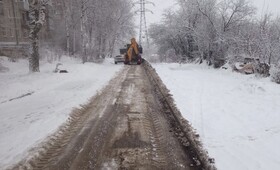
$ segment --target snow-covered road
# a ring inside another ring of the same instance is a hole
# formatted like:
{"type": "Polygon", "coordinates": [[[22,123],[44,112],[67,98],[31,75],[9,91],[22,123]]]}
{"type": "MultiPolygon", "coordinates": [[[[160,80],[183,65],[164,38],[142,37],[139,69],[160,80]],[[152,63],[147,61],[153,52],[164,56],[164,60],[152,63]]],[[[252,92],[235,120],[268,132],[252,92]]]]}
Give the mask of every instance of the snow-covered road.
{"type": "Polygon", "coordinates": [[[218,170],[276,170],[280,169],[280,94],[280,86],[271,82],[269,78],[265,79],[260,79],[253,76],[254,75],[247,76],[223,70],[215,70],[204,65],[190,65],[168,64],[155,64],[153,65],[164,82],[173,95],[178,107],[186,119],[190,121],[193,126],[199,133],[204,144],[210,155],[215,158],[218,170]]]}
{"type": "Polygon", "coordinates": [[[80,104],[86,104],[88,100],[98,92],[101,88],[105,86],[108,82],[123,66],[113,64],[113,61],[107,61],[102,64],[80,64],[80,61],[66,58],[59,62],[63,63],[62,68],[66,69],[70,72],[66,74],[58,74],[51,72],[55,69],[56,63],[51,64],[46,62],[41,62],[41,73],[28,74],[28,62],[23,60],[16,63],[7,62],[7,58],[1,57],[2,66],[8,67],[11,71],[4,73],[0,73],[0,169],[20,160],[27,155],[27,151],[38,144],[65,122],[74,107],[79,107],[80,104]],[[23,95],[30,94],[26,96],[23,95]]]}

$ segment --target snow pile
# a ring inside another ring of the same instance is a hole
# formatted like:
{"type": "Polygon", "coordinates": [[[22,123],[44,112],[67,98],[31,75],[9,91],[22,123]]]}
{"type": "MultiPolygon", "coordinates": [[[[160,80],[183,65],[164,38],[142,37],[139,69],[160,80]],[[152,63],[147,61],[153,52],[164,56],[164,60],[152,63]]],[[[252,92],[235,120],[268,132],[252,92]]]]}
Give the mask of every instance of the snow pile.
{"type": "Polygon", "coordinates": [[[280,84],[280,67],[279,66],[277,67],[273,67],[270,72],[271,72],[271,77],[272,81],[277,83],[280,84]]]}
{"type": "Polygon", "coordinates": [[[45,137],[55,132],[58,127],[66,121],[73,108],[83,104],[87,103],[88,99],[95,95],[123,66],[113,64],[113,60],[107,60],[102,64],[87,63],[83,65],[77,60],[68,58],[64,58],[58,63],[63,63],[60,69],[65,69],[70,73],[61,74],[57,73],[53,73],[57,63],[50,64],[46,61],[41,62],[41,73],[28,74],[28,62],[24,60],[14,63],[8,62],[7,58],[1,57],[3,66],[7,67],[10,71],[4,73],[0,73],[0,148],[0,170],[18,161],[26,155],[28,150],[43,141],[45,137]]]}
{"type": "Polygon", "coordinates": [[[229,71],[221,70],[215,70],[203,65],[155,64],[153,65],[164,82],[174,96],[176,102],[183,115],[199,133],[206,148],[209,152],[210,156],[215,158],[217,168],[221,170],[261,170],[265,169],[276,170],[280,168],[280,149],[279,145],[280,141],[280,86],[270,81],[269,78],[263,79],[259,79],[252,75],[246,76],[229,71]]]}
{"type": "Polygon", "coordinates": [[[3,66],[2,63],[4,61],[4,57],[1,57],[0,55],[0,73],[1,73],[9,71],[9,69],[8,68],[3,66]]]}

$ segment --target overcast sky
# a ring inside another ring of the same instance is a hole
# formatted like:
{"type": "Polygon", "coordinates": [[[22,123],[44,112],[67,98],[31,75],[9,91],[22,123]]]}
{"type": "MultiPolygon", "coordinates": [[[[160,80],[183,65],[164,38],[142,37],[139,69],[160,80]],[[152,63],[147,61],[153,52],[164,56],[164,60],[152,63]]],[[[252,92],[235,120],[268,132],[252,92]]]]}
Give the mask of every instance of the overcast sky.
{"type": "MultiPolygon", "coordinates": [[[[168,8],[175,8],[176,6],[176,0],[149,0],[154,3],[155,3],[156,6],[155,7],[152,5],[147,5],[146,7],[154,12],[154,14],[147,13],[146,16],[148,25],[152,23],[159,22],[160,22],[163,11],[168,8]]],[[[266,12],[267,10],[275,15],[280,15],[280,0],[250,0],[258,9],[258,15],[261,15],[262,11],[266,12]]]]}
{"type": "Polygon", "coordinates": [[[280,15],[280,0],[251,0],[254,5],[258,8],[258,12],[259,16],[262,12],[262,11],[266,12],[267,11],[273,13],[276,17],[276,15],[280,15]]]}
{"type": "Polygon", "coordinates": [[[164,10],[170,8],[175,8],[176,0],[150,0],[151,3],[152,1],[155,5],[156,6],[150,5],[146,5],[147,9],[149,9],[153,11],[153,14],[149,13],[146,14],[147,21],[149,24],[152,23],[156,22],[160,22],[161,17],[164,10]]]}

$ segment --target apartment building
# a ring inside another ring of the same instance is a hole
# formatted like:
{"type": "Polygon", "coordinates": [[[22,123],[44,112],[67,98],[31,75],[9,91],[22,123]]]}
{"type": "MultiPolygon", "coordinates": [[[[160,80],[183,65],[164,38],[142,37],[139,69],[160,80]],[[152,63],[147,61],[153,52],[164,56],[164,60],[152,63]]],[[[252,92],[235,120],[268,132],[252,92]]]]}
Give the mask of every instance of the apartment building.
{"type": "MultiPolygon", "coordinates": [[[[28,0],[0,0],[0,55],[12,56],[16,53],[16,55],[20,55],[28,49],[29,41],[29,28],[28,24],[29,20],[28,12],[29,8],[28,0]]],[[[50,26],[48,14],[47,15],[47,20],[45,24],[41,30],[39,34],[40,40],[44,40],[46,43],[50,38],[50,26]]],[[[46,9],[50,10],[49,5],[46,9]]]]}
{"type": "Polygon", "coordinates": [[[27,0],[0,0],[0,46],[19,45],[26,44],[28,41],[28,5],[27,0]]]}

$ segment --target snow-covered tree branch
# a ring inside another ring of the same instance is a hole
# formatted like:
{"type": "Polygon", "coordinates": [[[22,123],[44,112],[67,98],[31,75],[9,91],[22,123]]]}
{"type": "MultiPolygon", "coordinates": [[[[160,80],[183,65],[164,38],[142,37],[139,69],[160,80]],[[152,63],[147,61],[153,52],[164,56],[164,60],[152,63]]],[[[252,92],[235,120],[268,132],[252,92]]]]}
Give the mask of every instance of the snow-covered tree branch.
{"type": "Polygon", "coordinates": [[[47,46],[54,50],[64,52],[68,55],[75,55],[76,57],[80,57],[83,63],[98,60],[107,56],[112,56],[115,51],[116,53],[116,47],[125,41],[129,40],[134,33],[134,14],[132,11],[132,3],[128,0],[108,0],[104,1],[94,0],[29,0],[30,36],[31,46],[30,69],[33,73],[39,71],[39,40],[41,45],[47,46]],[[42,29],[47,32],[49,36],[43,36],[38,32],[42,29]]]}
{"type": "MultiPolygon", "coordinates": [[[[264,14],[260,20],[255,16],[256,8],[251,4],[249,0],[227,0],[223,1],[213,0],[177,0],[180,7],[178,11],[166,11],[162,23],[153,25],[150,30],[151,36],[154,42],[158,47],[161,56],[165,56],[171,50],[173,50],[177,60],[200,61],[206,60],[210,66],[213,64],[218,67],[230,60],[234,60],[235,57],[240,56],[258,59],[261,63],[276,64],[279,62],[280,54],[279,48],[280,40],[280,25],[279,18],[274,18],[268,14],[264,14]]],[[[174,56],[169,57],[174,58],[174,56]]]]}

